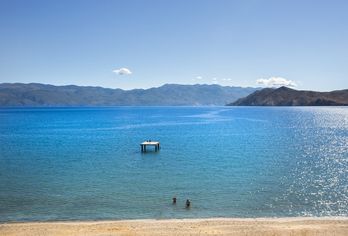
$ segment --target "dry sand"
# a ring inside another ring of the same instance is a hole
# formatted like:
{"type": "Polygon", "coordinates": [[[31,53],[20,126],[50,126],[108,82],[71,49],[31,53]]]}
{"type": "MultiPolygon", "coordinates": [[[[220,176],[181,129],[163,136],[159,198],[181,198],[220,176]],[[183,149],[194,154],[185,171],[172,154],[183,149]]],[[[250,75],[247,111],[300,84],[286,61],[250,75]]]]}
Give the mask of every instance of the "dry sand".
{"type": "Polygon", "coordinates": [[[327,236],[331,235],[338,236],[348,236],[348,218],[266,218],[246,219],[224,218],[217,218],[213,219],[155,220],[136,220],[114,221],[69,222],[57,222],[17,223],[4,223],[0,224],[0,236],[44,236],[48,235],[61,236],[68,236],[72,235],[77,236],[85,236],[96,235],[100,236],[115,235],[146,235],[151,236],[162,235],[166,236],[179,235],[222,235],[249,236],[253,235],[262,236],[274,236],[278,235],[285,236],[293,236],[298,235],[305,236],[310,236],[314,235],[327,236]]]}

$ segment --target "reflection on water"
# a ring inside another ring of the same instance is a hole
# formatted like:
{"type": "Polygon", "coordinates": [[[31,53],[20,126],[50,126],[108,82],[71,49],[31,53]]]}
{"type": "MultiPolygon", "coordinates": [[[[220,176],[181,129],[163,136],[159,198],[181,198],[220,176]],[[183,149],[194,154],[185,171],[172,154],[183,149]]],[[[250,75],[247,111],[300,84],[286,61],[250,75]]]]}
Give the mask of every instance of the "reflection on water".
{"type": "Polygon", "coordinates": [[[155,218],[223,217],[290,216],[348,216],[348,109],[343,107],[276,107],[260,108],[226,107],[118,107],[110,108],[0,109],[0,221],[30,220],[96,219],[155,218]],[[139,143],[147,139],[160,140],[162,148],[160,152],[141,154],[139,143]],[[187,198],[191,199],[192,207],[187,211],[184,206],[187,198]],[[179,199],[177,205],[173,206],[170,201],[174,195],[179,199]]]}

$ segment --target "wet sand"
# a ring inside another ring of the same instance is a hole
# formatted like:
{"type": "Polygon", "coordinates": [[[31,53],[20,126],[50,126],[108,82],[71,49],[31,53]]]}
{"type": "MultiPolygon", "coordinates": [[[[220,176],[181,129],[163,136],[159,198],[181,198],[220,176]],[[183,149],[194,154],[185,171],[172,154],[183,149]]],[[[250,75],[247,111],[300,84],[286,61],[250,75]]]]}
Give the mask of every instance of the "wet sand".
{"type": "Polygon", "coordinates": [[[224,235],[247,236],[253,235],[264,236],[273,236],[277,235],[286,236],[294,236],[298,235],[305,236],[327,236],[331,235],[338,236],[348,236],[348,217],[332,218],[302,218],[262,218],[248,219],[226,218],[196,219],[150,220],[133,220],[111,221],[96,221],[76,222],[72,221],[66,222],[40,222],[18,223],[0,223],[0,236],[41,236],[45,235],[60,236],[82,236],[99,235],[97,236],[116,235],[146,235],[150,236],[163,235],[169,236],[176,235],[224,235]]]}

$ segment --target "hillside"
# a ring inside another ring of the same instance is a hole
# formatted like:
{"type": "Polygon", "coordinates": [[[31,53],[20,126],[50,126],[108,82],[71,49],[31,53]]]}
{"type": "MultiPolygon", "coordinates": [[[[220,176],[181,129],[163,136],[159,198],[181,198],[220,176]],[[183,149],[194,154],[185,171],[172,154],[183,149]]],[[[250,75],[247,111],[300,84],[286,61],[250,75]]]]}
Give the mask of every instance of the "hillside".
{"type": "Polygon", "coordinates": [[[330,92],[326,92],[304,91],[296,90],[285,87],[281,87],[276,89],[272,88],[267,88],[257,91],[247,96],[227,105],[240,106],[335,106],[348,105],[348,90],[339,90],[330,92]]]}
{"type": "Polygon", "coordinates": [[[65,86],[58,86],[33,83],[29,84],[15,83],[4,83],[0,85],[0,106],[69,106],[113,106],[132,105],[136,106],[147,105],[173,105],[177,106],[182,105],[224,105],[229,102],[237,100],[239,98],[244,97],[257,90],[257,88],[249,88],[233,87],[214,85],[187,85],[167,84],[160,87],[147,89],[135,89],[131,90],[113,89],[98,87],[87,87],[71,85],[65,86]]]}

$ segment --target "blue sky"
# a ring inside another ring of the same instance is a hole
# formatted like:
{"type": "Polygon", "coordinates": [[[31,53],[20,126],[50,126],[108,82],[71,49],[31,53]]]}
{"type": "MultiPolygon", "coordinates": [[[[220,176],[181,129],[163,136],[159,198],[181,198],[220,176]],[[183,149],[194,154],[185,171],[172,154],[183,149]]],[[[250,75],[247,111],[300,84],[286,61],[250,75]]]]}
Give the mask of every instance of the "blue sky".
{"type": "Polygon", "coordinates": [[[166,0],[84,1],[32,1],[0,0],[0,82],[35,82],[59,85],[69,84],[98,86],[129,89],[136,88],[146,88],[169,83],[191,84],[200,83],[236,86],[272,86],[272,84],[286,84],[298,88],[324,91],[348,88],[348,1],[280,0],[274,1],[223,0],[207,1],[200,0],[172,1],[166,0]]]}

